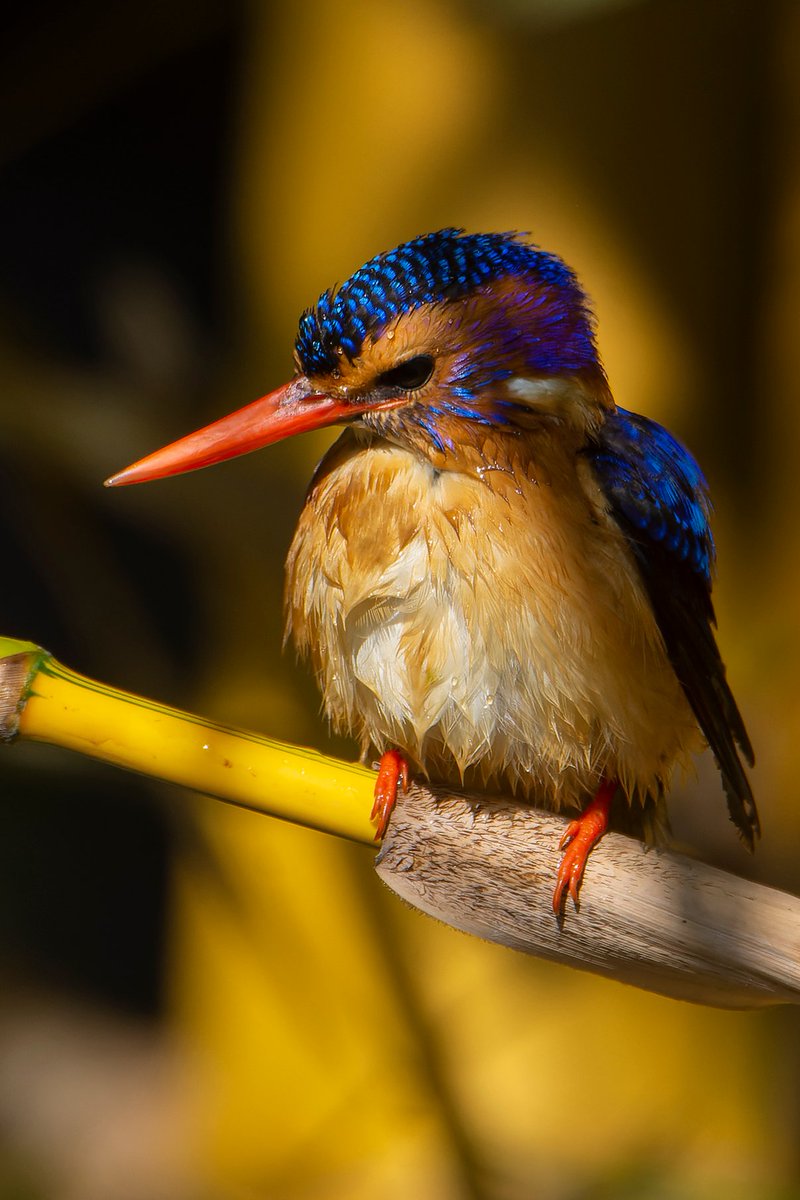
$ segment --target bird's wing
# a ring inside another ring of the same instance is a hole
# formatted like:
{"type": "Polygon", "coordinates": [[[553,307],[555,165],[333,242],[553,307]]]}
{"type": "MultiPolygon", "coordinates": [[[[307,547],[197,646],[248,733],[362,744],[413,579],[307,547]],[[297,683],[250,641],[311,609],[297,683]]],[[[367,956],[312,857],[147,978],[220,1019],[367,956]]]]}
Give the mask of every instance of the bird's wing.
{"type": "Polygon", "coordinates": [[[606,421],[588,453],[612,514],[628,539],[652,605],[669,658],[720,769],[732,819],[751,849],[760,830],[756,804],[739,754],[752,766],[753,750],[727,679],[713,631],[716,623],[710,590],[715,547],[709,525],[710,502],[703,474],[691,455],[663,427],[644,417],[619,408],[606,421]]]}

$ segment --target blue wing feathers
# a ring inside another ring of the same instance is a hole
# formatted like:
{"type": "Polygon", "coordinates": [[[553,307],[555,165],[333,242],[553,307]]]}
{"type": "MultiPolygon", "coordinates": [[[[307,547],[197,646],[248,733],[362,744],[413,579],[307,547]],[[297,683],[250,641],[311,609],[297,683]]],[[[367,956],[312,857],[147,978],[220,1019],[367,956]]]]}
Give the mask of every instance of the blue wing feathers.
{"type": "Polygon", "coordinates": [[[626,535],[650,599],[672,665],[719,766],[731,816],[750,848],[759,832],[758,812],[739,754],[752,766],[753,752],[744,724],[726,679],[724,666],[714,637],[715,617],[711,597],[714,545],[709,523],[711,508],[706,481],[691,454],[663,427],[644,417],[618,408],[606,421],[588,454],[613,515],[626,535]]]}
{"type": "Polygon", "coordinates": [[[620,408],[608,419],[602,432],[602,440],[593,453],[595,468],[614,511],[647,538],[673,552],[679,560],[688,562],[710,587],[714,558],[714,545],[709,523],[711,509],[706,482],[700,468],[686,449],[663,426],[620,408]]]}

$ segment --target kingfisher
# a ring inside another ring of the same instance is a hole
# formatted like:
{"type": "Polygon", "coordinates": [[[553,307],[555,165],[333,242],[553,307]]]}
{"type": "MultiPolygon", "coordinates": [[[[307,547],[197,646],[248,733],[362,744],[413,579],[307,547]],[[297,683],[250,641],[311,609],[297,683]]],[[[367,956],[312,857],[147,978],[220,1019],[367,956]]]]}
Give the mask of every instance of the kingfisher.
{"type": "Polygon", "coordinates": [[[109,485],[142,482],[204,467],[310,429],[339,424],[345,428],[315,470],[288,555],[285,587],[286,635],[311,660],[333,728],[358,738],[363,757],[380,754],[373,813],[379,841],[411,770],[447,785],[505,786],[533,803],[575,813],[561,841],[552,908],[561,916],[568,894],[576,905],[588,855],[617,813],[645,840],[665,835],[665,797],[673,771],[708,744],[718,765],[731,819],[751,851],[761,826],[743,761],[753,766],[753,751],[716,643],[711,590],[714,555],[707,484],[694,458],[662,425],[615,404],[596,346],[594,319],[577,277],[564,261],[514,233],[471,234],[447,227],[372,258],[341,285],[325,291],[300,319],[291,381],[253,403],[155,452],[108,480],[109,485]]]}

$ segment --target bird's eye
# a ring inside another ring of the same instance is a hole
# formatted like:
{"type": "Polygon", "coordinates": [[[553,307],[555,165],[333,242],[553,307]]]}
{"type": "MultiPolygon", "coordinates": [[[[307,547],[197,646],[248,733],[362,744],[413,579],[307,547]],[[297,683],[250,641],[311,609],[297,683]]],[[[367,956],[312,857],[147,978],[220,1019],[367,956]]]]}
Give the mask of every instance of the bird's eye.
{"type": "Polygon", "coordinates": [[[394,367],[383,372],[378,377],[378,383],[383,386],[412,391],[422,387],[429,381],[433,372],[434,364],[433,358],[428,355],[419,355],[408,359],[394,367]]]}

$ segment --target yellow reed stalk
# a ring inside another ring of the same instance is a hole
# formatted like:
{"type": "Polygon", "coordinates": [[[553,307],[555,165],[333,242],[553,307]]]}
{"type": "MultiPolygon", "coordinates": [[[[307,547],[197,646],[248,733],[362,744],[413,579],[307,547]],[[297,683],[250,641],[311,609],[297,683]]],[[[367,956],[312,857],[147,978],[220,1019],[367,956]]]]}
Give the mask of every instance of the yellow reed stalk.
{"type": "Polygon", "coordinates": [[[316,751],[281,743],[251,732],[228,727],[102,684],[68,669],[40,647],[16,639],[0,638],[0,736],[47,742],[247,808],[325,832],[372,845],[376,828],[370,818],[375,777],[367,768],[326,757],[316,751]]]}

